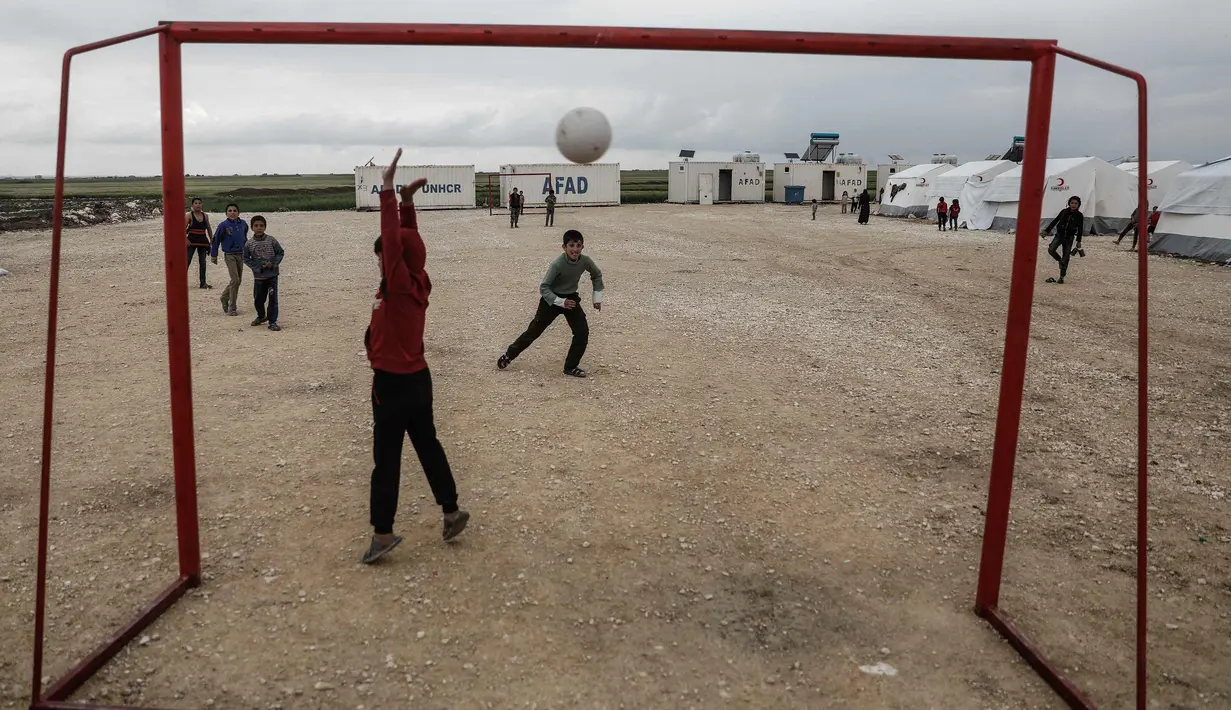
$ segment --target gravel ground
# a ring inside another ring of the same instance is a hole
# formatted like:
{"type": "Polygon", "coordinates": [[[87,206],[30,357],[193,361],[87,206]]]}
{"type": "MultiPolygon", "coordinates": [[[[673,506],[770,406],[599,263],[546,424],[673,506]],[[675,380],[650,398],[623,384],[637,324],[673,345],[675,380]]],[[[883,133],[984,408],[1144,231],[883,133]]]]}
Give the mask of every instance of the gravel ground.
{"type": "MultiPolygon", "coordinates": [[[[1000,233],[939,233],[924,223],[879,219],[864,228],[829,207],[812,223],[805,209],[762,205],[712,208],[653,206],[559,212],[554,230],[528,215],[518,231],[480,211],[423,214],[434,290],[427,337],[440,432],[474,521],[456,545],[439,543],[439,515],[408,446],[399,527],[408,540],[375,569],[357,564],[365,544],[370,411],[361,341],[376,280],[375,213],[275,214],[269,228],[284,244],[281,333],[249,327],[251,282],[246,275],[241,318],[224,317],[217,299],[226,271],[211,266],[212,291],[190,290],[200,509],[206,582],[131,645],[75,697],[174,708],[1060,708],[1059,700],[972,611],[1003,340],[1011,238],[1000,233]],[[493,360],[531,319],[538,281],[567,227],[581,228],[609,283],[605,310],[591,313],[590,380],[559,374],[569,335],[563,320],[504,373],[493,360]]],[[[1129,707],[1133,692],[1135,283],[1132,257],[1094,237],[1064,286],[1038,285],[1002,607],[1103,707],[1129,707]]],[[[161,590],[176,573],[159,221],[66,232],[56,411],[48,675],[56,677],[161,590]]],[[[1231,271],[1189,262],[1152,259],[1152,708],[1231,706],[1231,309],[1231,271]]],[[[0,438],[0,707],[26,707],[30,653],[48,233],[4,235],[0,354],[5,419],[0,438]]],[[[1053,270],[1041,248],[1039,282],[1053,270]]]]}

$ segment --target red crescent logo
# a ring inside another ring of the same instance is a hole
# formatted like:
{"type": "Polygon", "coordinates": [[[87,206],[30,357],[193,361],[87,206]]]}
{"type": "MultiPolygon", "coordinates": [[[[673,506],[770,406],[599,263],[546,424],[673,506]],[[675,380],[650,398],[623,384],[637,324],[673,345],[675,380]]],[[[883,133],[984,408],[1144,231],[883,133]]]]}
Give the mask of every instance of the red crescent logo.
{"type": "Polygon", "coordinates": [[[977,177],[978,181],[983,181],[983,177],[984,176],[980,175],[975,176],[977,177]]]}
{"type": "Polygon", "coordinates": [[[1058,182],[1056,187],[1063,187],[1065,184],[1065,180],[1062,178],[1057,178],[1058,182]]]}
{"type": "Polygon", "coordinates": [[[1147,186],[1149,187],[1153,187],[1155,182],[1153,178],[1148,178],[1147,181],[1147,186]]]}

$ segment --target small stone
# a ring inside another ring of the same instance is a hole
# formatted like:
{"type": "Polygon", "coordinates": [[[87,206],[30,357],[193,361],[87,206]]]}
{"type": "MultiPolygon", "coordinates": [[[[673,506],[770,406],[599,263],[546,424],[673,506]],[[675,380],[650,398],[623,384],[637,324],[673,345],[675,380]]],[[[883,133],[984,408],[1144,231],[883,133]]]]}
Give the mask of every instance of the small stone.
{"type": "Polygon", "coordinates": [[[1167,625],[1166,623],[1166,628],[1170,630],[1175,630],[1179,629],[1179,626],[1175,624],[1168,623],[1167,625]]]}
{"type": "Polygon", "coordinates": [[[881,648],[880,649],[880,653],[885,656],[890,655],[891,651],[888,647],[883,647],[881,648]]]}
{"type": "Polygon", "coordinates": [[[1204,578],[1200,578],[1196,581],[1198,585],[1206,585],[1208,581],[1204,578]]]}
{"type": "MultiPolygon", "coordinates": [[[[591,543],[588,541],[583,541],[582,546],[584,548],[589,548],[591,543]]],[[[1203,580],[1202,583],[1204,583],[1203,580]]]]}
{"type": "Polygon", "coordinates": [[[319,681],[313,685],[315,690],[320,691],[332,690],[336,687],[334,684],[322,681],[319,681]]]}
{"type": "Polygon", "coordinates": [[[417,632],[416,637],[417,639],[421,639],[425,638],[426,634],[426,632],[421,630],[417,632]]]}

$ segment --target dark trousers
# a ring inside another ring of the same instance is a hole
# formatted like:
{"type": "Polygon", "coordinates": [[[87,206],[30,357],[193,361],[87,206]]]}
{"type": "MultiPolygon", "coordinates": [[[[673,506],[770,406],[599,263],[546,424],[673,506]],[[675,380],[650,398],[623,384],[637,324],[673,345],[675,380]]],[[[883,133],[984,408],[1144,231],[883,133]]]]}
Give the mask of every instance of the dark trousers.
{"type": "Polygon", "coordinates": [[[948,225],[949,229],[958,230],[958,215],[951,212],[950,211],[948,221],[948,225]]]}
{"type": "Polygon", "coordinates": [[[432,379],[427,368],[413,374],[396,374],[375,370],[372,385],[374,467],[370,485],[370,522],[376,534],[392,534],[399,496],[402,451],[405,436],[409,436],[435,498],[446,515],[458,511],[456,485],[443,447],[438,439],[433,416],[432,379]]]}
{"type": "Polygon", "coordinates": [[[589,332],[587,318],[580,304],[580,295],[575,293],[567,295],[556,294],[562,298],[574,300],[578,303],[572,310],[549,304],[540,297],[535,316],[524,333],[519,336],[513,344],[508,347],[506,354],[510,361],[514,359],[531,345],[560,314],[565,317],[572,331],[572,341],[565,360],[564,369],[570,370],[578,366],[587,348],[589,332]]]}
{"type": "Polygon", "coordinates": [[[266,319],[272,324],[276,324],[278,320],[277,276],[266,279],[254,279],[254,300],[257,317],[261,319],[266,319]],[[268,300],[268,311],[265,305],[268,300]]]}
{"type": "Polygon", "coordinates": [[[518,226],[518,222],[520,214],[520,208],[516,207],[510,207],[510,228],[518,226]]]}
{"type": "Polygon", "coordinates": [[[1129,231],[1131,230],[1133,234],[1132,248],[1136,248],[1138,237],[1138,222],[1136,218],[1134,218],[1121,230],[1115,243],[1119,244],[1129,231]]]}
{"type": "Polygon", "coordinates": [[[1074,237],[1063,237],[1058,235],[1053,238],[1048,248],[1049,255],[1059,263],[1060,273],[1060,278],[1064,278],[1066,274],[1070,259],[1070,254],[1074,241],[1074,237]]]}
{"type": "Polygon", "coordinates": [[[200,286],[204,287],[206,283],[206,259],[209,250],[208,246],[189,245],[187,248],[187,258],[188,268],[191,269],[193,254],[197,254],[199,266],[199,280],[200,286]]]}
{"type": "Polygon", "coordinates": [[[947,225],[948,217],[947,213],[942,212],[938,212],[938,230],[943,231],[947,225]]]}
{"type": "Polygon", "coordinates": [[[545,226],[554,226],[554,207],[549,207],[546,211],[546,217],[545,226]]]}

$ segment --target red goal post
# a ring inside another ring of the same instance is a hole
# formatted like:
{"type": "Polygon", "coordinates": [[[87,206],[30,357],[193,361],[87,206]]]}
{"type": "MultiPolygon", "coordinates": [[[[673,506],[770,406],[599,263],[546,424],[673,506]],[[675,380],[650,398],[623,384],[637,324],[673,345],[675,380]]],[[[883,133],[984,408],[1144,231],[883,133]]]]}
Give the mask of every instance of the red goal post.
{"type": "MultiPolygon", "coordinates": [[[[1018,221],[1025,225],[1039,224],[1045,186],[1045,170],[1057,56],[1063,56],[1129,78],[1137,85],[1138,160],[1147,162],[1147,91],[1143,75],[1060,48],[1055,40],[963,37],[616,27],[353,23],[175,22],[69,49],[63,57],[49,282],[33,651],[30,707],[34,710],[98,709],[98,705],[69,703],[72,694],[188,590],[202,584],[197,497],[188,299],[184,243],[185,171],[181,49],[183,44],[265,44],[392,45],[653,50],[947,59],[1025,62],[1031,66],[1018,221]],[[159,45],[162,177],[166,303],[173,461],[179,576],[140,613],[59,678],[43,688],[55,372],[71,59],[85,53],[155,34],[159,45]]],[[[1014,238],[1003,359],[975,613],[990,622],[1072,708],[1093,708],[1093,704],[1013,625],[999,604],[1039,248],[1035,230],[1019,230],[1014,238]]],[[[1148,249],[1138,251],[1138,349],[1136,707],[1146,708],[1147,501],[1148,485],[1148,249]]],[[[1138,172],[1138,228],[1145,234],[1148,214],[1147,170],[1138,172]]]]}
{"type": "Polygon", "coordinates": [[[550,184],[553,176],[551,172],[529,172],[527,173],[487,173],[487,182],[485,198],[489,211],[489,216],[496,214],[497,208],[506,208],[508,195],[514,187],[532,196],[529,206],[542,205],[543,180],[550,184]],[[497,180],[494,185],[493,179],[497,180]]]}

